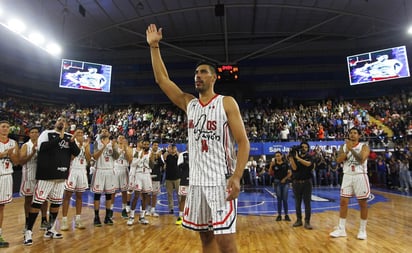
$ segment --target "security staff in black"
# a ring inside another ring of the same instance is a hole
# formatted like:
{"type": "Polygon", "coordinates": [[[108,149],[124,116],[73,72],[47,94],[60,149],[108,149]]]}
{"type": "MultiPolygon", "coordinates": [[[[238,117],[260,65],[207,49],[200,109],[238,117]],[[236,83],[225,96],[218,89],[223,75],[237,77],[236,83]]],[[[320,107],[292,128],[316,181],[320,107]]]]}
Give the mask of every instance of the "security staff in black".
{"type": "Polygon", "coordinates": [[[305,222],[304,227],[307,229],[313,229],[310,223],[311,213],[311,206],[312,184],[312,174],[313,164],[312,157],[308,154],[310,146],[307,142],[302,142],[299,147],[301,147],[297,151],[289,153],[288,157],[290,164],[292,168],[292,182],[293,190],[295,197],[295,201],[297,221],[293,225],[293,227],[303,226],[302,219],[302,215],[301,204],[303,199],[305,207],[305,222]]]}

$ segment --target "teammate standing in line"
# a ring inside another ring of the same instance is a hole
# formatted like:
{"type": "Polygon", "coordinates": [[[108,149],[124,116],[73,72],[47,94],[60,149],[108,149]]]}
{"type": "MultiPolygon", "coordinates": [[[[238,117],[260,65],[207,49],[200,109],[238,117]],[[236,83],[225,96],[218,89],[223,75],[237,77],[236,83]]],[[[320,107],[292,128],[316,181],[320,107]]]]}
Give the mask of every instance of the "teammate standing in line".
{"type": "Polygon", "coordinates": [[[354,127],[349,130],[349,139],[346,140],[344,145],[341,146],[338,153],[337,162],[339,163],[343,163],[343,172],[344,174],[341,187],[340,214],[338,227],[334,231],[330,233],[330,237],[346,237],[346,231],[345,227],[349,201],[354,194],[358,200],[360,208],[360,225],[357,237],[359,240],[363,240],[367,239],[366,227],[368,215],[367,201],[370,194],[370,186],[367,171],[367,160],[370,154],[370,150],[367,144],[359,142],[361,135],[360,130],[354,127]]]}
{"type": "Polygon", "coordinates": [[[139,219],[139,223],[143,224],[145,225],[149,223],[145,216],[147,204],[149,203],[149,198],[148,193],[152,192],[152,184],[150,164],[150,144],[149,140],[144,140],[142,143],[142,151],[137,152],[136,148],[133,152],[133,159],[130,166],[131,168],[131,174],[132,176],[129,180],[129,190],[134,191],[134,196],[132,200],[131,210],[129,215],[129,219],[127,223],[130,226],[134,224],[134,219],[135,211],[140,194],[142,198],[142,207],[139,219]]]}
{"type": "Polygon", "coordinates": [[[42,205],[47,199],[50,203],[50,209],[49,226],[43,237],[57,239],[61,239],[62,235],[56,231],[55,222],[58,214],[59,208],[62,203],[63,199],[65,179],[68,178],[70,164],[72,156],[76,156],[80,153],[80,149],[76,144],[72,135],[65,132],[67,125],[66,117],[59,117],[56,122],[54,130],[46,130],[41,133],[38,140],[38,155],[36,177],[37,181],[33,200],[29,214],[27,229],[24,236],[24,245],[30,245],[33,243],[32,238],[32,229],[42,205]]]}
{"type": "Polygon", "coordinates": [[[179,197],[179,216],[175,223],[177,224],[175,225],[181,225],[183,221],[183,216],[185,203],[189,185],[189,155],[187,151],[185,151],[179,154],[178,163],[180,182],[178,193],[179,197]]]}
{"type": "Polygon", "coordinates": [[[202,243],[203,252],[237,252],[236,236],[237,198],[240,192],[240,182],[249,154],[250,147],[238,105],[232,97],[219,95],[214,92],[214,86],[217,79],[216,69],[213,65],[205,63],[198,65],[194,73],[195,90],[199,93],[199,98],[184,92],[170,79],[160,53],[159,44],[162,37],[162,29],[157,29],[156,25],[152,24],[146,29],[147,41],[150,47],[151,57],[155,80],[163,91],[175,105],[186,112],[188,117],[188,140],[190,159],[190,182],[182,225],[185,227],[199,232],[202,243]],[[235,140],[238,145],[238,153],[235,152],[235,140]]]}
{"type": "Polygon", "coordinates": [[[152,183],[152,190],[150,198],[150,204],[151,208],[149,214],[150,215],[154,217],[158,217],[159,215],[156,211],[157,197],[161,190],[160,188],[164,164],[161,153],[158,149],[159,144],[160,143],[156,140],[152,142],[152,144],[150,158],[150,163],[152,183]]]}
{"type": "Polygon", "coordinates": [[[9,246],[9,243],[3,239],[2,234],[2,228],[5,204],[12,202],[13,184],[13,180],[12,176],[13,172],[13,165],[17,165],[19,162],[19,152],[18,145],[16,141],[8,138],[10,126],[9,122],[6,120],[0,120],[0,248],[4,248],[9,246]]]}
{"type": "MultiPolygon", "coordinates": [[[[127,189],[128,191],[129,177],[129,165],[132,160],[132,148],[129,147],[127,140],[124,135],[119,135],[117,139],[118,143],[118,148],[119,158],[115,160],[114,164],[115,180],[115,190],[120,191],[122,199],[122,211],[121,216],[127,219],[128,217],[126,206],[128,198],[127,189]]],[[[112,196],[113,201],[111,207],[111,217],[113,214],[113,209],[115,197],[115,192],[112,196]]]]}
{"type": "MultiPolygon", "coordinates": [[[[26,220],[25,221],[25,230],[27,229],[27,225],[30,208],[33,199],[34,189],[36,184],[36,180],[37,158],[37,142],[39,135],[39,129],[34,127],[29,130],[29,135],[30,139],[25,143],[22,146],[20,150],[20,163],[22,166],[22,179],[20,189],[20,195],[25,197],[24,207],[26,220]]],[[[47,220],[47,210],[48,204],[46,201],[41,208],[42,217],[41,228],[42,230],[46,230],[48,225],[47,220]]]]}
{"type": "Polygon", "coordinates": [[[65,231],[69,230],[70,225],[67,218],[70,202],[71,197],[74,191],[76,198],[76,209],[75,224],[75,228],[82,229],[86,228],[81,221],[82,201],[82,195],[88,187],[87,169],[86,168],[91,159],[90,146],[89,141],[84,139],[84,134],[83,130],[78,128],[75,131],[74,135],[77,146],[81,149],[79,155],[75,156],[71,162],[70,169],[69,177],[65,182],[65,188],[62,209],[62,219],[61,230],[65,231]]]}
{"type": "Polygon", "coordinates": [[[95,165],[96,169],[93,176],[91,187],[91,191],[94,192],[94,213],[95,211],[94,225],[98,227],[102,226],[99,215],[100,202],[101,194],[104,193],[106,198],[106,213],[104,221],[105,225],[113,225],[113,221],[111,217],[111,211],[112,195],[115,191],[114,184],[115,184],[114,173],[114,160],[118,159],[119,155],[117,145],[115,140],[111,141],[110,138],[110,131],[106,128],[102,128],[100,132],[100,138],[94,146],[95,150],[93,154],[93,158],[97,161],[95,165]]]}

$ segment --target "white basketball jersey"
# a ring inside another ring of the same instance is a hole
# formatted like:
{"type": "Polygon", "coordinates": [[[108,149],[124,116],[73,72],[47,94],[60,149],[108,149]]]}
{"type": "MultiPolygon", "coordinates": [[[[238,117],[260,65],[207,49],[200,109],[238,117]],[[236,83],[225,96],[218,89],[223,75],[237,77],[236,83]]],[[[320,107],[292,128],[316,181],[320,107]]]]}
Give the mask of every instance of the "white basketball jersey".
{"type": "MultiPolygon", "coordinates": [[[[113,149],[111,141],[110,143],[108,143],[100,156],[97,160],[96,163],[96,169],[112,169],[114,168],[113,149]]],[[[104,145],[101,141],[98,141],[97,144],[98,144],[97,147],[98,150],[102,149],[104,145]]]]}
{"type": "Polygon", "coordinates": [[[196,98],[190,101],[187,106],[188,126],[188,148],[190,156],[189,163],[189,169],[190,185],[214,186],[219,185],[226,185],[226,176],[231,175],[234,171],[236,163],[236,158],[234,146],[234,140],[227,122],[227,117],[224,109],[223,102],[224,96],[216,95],[209,103],[203,104],[196,98]]]}
{"type": "MultiPolygon", "coordinates": [[[[22,166],[22,180],[35,180],[37,165],[37,150],[36,153],[32,156],[30,160],[26,161],[28,162],[22,166]]],[[[30,156],[32,152],[34,144],[32,144],[34,143],[30,140],[23,145],[26,145],[26,156],[30,156]]]]}
{"type": "Polygon", "coordinates": [[[80,151],[79,155],[76,156],[71,162],[70,168],[73,169],[86,169],[87,163],[87,162],[85,154],[85,148],[82,144],[82,146],[79,145],[81,144],[76,141],[77,146],[80,147],[80,151]]]}
{"type": "Polygon", "coordinates": [[[118,147],[119,157],[116,161],[115,159],[115,169],[123,169],[129,167],[129,163],[126,158],[125,153],[126,151],[123,150],[119,148],[118,147]]]}
{"type": "Polygon", "coordinates": [[[146,154],[142,153],[144,152],[143,150],[139,151],[137,151],[134,147],[133,152],[133,158],[131,166],[136,172],[143,173],[151,173],[151,168],[150,170],[149,163],[150,151],[146,154]]]}
{"type": "MultiPolygon", "coordinates": [[[[343,164],[343,170],[344,174],[366,174],[367,172],[367,158],[362,164],[358,162],[352,154],[350,151],[347,155],[347,159],[343,164]]],[[[355,152],[359,154],[361,152],[363,145],[367,145],[363,143],[358,143],[353,149],[355,152]]],[[[347,152],[346,144],[344,144],[343,148],[344,152],[347,152]]]]}
{"type": "MultiPolygon", "coordinates": [[[[0,175],[5,175],[14,173],[13,172],[13,164],[10,158],[1,158],[0,161],[0,175]]],[[[14,149],[17,144],[13,139],[8,139],[8,141],[6,143],[0,142],[0,152],[5,152],[5,151],[10,149],[14,149]]]]}

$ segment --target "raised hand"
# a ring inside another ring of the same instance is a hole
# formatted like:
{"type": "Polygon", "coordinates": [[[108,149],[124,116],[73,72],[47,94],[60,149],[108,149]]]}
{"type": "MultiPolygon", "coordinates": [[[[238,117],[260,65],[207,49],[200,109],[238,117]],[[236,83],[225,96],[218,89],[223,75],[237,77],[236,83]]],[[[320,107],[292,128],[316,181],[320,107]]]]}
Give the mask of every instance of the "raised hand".
{"type": "Polygon", "coordinates": [[[157,29],[156,25],[154,24],[150,24],[147,29],[146,31],[147,41],[150,46],[158,46],[158,44],[162,38],[162,28],[157,29]]]}

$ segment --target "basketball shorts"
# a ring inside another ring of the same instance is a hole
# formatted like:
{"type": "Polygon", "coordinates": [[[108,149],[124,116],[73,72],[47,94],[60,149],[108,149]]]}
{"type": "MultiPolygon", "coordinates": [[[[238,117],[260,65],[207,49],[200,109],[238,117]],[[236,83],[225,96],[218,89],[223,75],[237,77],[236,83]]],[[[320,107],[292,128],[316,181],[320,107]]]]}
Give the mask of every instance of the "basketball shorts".
{"type": "Polygon", "coordinates": [[[46,200],[53,204],[61,204],[63,200],[64,187],[65,181],[62,179],[58,179],[56,180],[38,180],[35,189],[34,193],[33,203],[43,204],[46,200]]]}
{"type": "Polygon", "coordinates": [[[67,180],[65,182],[65,190],[72,192],[85,192],[85,191],[88,187],[88,182],[87,173],[86,169],[71,169],[70,173],[67,180]]]}
{"type": "Polygon", "coordinates": [[[226,186],[196,186],[190,185],[185,204],[183,220],[182,226],[189,229],[197,231],[208,231],[212,230],[214,234],[230,234],[236,232],[237,208],[237,200],[227,201],[226,199],[227,195],[226,186]]]}
{"type": "Polygon", "coordinates": [[[341,187],[341,191],[340,196],[343,197],[351,197],[355,195],[357,199],[364,199],[369,198],[370,192],[370,187],[369,180],[367,174],[344,174],[341,187]]]}

